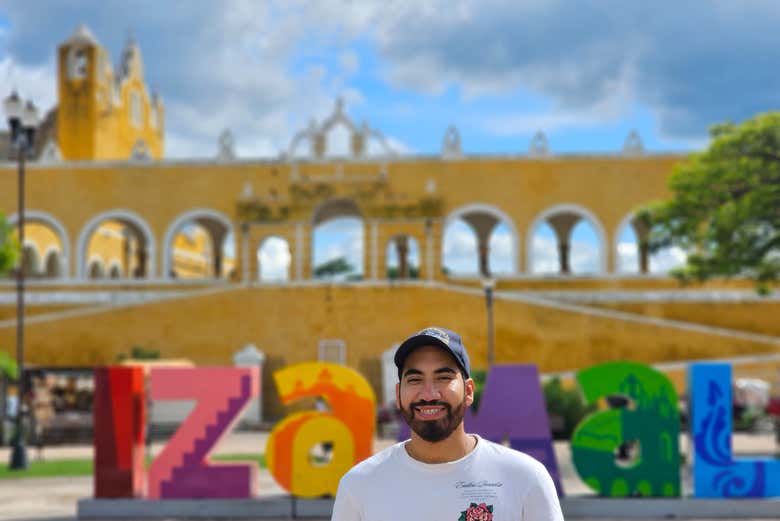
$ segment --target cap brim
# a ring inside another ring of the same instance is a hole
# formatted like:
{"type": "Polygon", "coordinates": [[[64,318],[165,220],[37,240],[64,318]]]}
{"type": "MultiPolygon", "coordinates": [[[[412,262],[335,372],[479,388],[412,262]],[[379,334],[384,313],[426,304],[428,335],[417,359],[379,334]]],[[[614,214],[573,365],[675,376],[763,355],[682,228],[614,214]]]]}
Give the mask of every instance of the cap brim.
{"type": "Polygon", "coordinates": [[[447,351],[455,361],[459,368],[468,374],[468,372],[461,363],[447,344],[435,336],[421,334],[410,338],[403,342],[396,351],[394,358],[395,365],[400,371],[407,356],[416,348],[426,346],[437,346],[447,351]]]}

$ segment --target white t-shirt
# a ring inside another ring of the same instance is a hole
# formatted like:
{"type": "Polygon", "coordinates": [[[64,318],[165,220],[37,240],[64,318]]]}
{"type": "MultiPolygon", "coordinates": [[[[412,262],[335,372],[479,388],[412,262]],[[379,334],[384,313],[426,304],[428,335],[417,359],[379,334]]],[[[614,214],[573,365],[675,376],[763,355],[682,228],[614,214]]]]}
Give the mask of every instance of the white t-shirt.
{"type": "Polygon", "coordinates": [[[477,437],[476,448],[459,460],[440,464],[427,464],[414,459],[406,451],[404,442],[393,445],[358,464],[341,478],[333,510],[332,521],[514,521],[562,521],[563,517],[554,484],[545,467],[530,456],[477,437]]]}

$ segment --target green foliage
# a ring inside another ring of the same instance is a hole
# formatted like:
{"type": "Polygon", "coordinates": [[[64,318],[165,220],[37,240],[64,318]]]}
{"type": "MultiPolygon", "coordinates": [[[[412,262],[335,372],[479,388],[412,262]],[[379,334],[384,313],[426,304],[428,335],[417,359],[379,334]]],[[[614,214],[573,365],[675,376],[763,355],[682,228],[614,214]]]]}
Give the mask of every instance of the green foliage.
{"type": "Polygon", "coordinates": [[[129,355],[125,353],[120,353],[117,357],[117,361],[122,361],[127,359],[136,360],[152,360],[160,358],[160,351],[156,349],[146,348],[142,346],[133,346],[130,351],[129,355]]]}
{"type": "Polygon", "coordinates": [[[18,242],[13,234],[13,230],[4,216],[0,214],[0,276],[4,275],[14,268],[19,257],[20,248],[18,242]]]}
{"type": "Polygon", "coordinates": [[[313,273],[316,278],[330,277],[350,273],[354,271],[354,267],[349,263],[345,257],[340,257],[326,262],[320,265],[315,267],[313,273]]]}
{"type": "Polygon", "coordinates": [[[479,406],[487,377],[487,371],[482,369],[475,369],[471,371],[471,377],[474,381],[475,384],[474,399],[472,407],[475,411],[479,411],[479,406]]]}
{"type": "Polygon", "coordinates": [[[555,434],[567,439],[570,438],[575,428],[585,416],[595,411],[597,407],[595,403],[587,406],[581,393],[576,389],[565,389],[562,385],[561,381],[558,377],[554,377],[543,384],[543,392],[545,399],[548,414],[549,418],[558,417],[563,419],[563,429],[555,434]]]}
{"type": "MultiPolygon", "coordinates": [[[[394,280],[399,279],[400,275],[398,267],[387,267],[387,278],[394,280]]],[[[419,279],[419,268],[413,266],[409,266],[408,270],[410,279],[419,279]]]]}
{"type": "Polygon", "coordinates": [[[689,253],[687,264],[671,273],[682,281],[705,280],[714,276],[742,276],[754,280],[759,292],[766,293],[771,284],[780,278],[780,112],[759,115],[739,125],[726,123],[714,126],[710,131],[712,142],[706,151],[691,156],[690,160],[676,168],[668,184],[674,198],[647,208],[641,216],[653,225],[649,243],[651,252],[670,246],[678,246],[689,253]]]}
{"type": "MultiPolygon", "coordinates": [[[[93,459],[69,459],[37,460],[33,459],[26,470],[9,470],[7,466],[0,464],[0,480],[8,479],[54,477],[64,477],[87,476],[94,475],[93,459]]],[[[212,455],[211,460],[216,461],[230,462],[235,461],[248,462],[255,461],[261,469],[266,467],[264,454],[254,454],[226,454],[212,455]]],[[[151,464],[152,458],[147,456],[146,463],[147,470],[151,464]]]]}
{"type": "MultiPolygon", "coordinates": [[[[543,391],[549,418],[560,417],[563,421],[563,429],[554,433],[557,437],[570,438],[575,428],[585,416],[595,411],[597,407],[596,403],[587,406],[581,393],[576,389],[563,389],[560,379],[556,377],[544,382],[543,391]]],[[[475,383],[474,401],[472,406],[473,410],[478,412],[480,403],[487,377],[487,371],[480,369],[474,369],[470,374],[475,383]]]]}
{"type": "Polygon", "coordinates": [[[0,352],[0,375],[4,375],[10,379],[15,380],[17,377],[18,372],[18,368],[15,360],[11,358],[8,354],[4,352],[0,352]]]}

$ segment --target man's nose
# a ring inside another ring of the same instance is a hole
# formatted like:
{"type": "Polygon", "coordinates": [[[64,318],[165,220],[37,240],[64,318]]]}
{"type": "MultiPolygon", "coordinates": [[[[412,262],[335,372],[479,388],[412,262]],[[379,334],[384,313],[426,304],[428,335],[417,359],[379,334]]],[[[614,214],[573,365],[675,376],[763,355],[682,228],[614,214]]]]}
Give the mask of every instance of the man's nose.
{"type": "Polygon", "coordinates": [[[420,394],[420,399],[427,401],[438,400],[442,397],[434,382],[432,381],[428,381],[424,383],[424,384],[420,394]]]}

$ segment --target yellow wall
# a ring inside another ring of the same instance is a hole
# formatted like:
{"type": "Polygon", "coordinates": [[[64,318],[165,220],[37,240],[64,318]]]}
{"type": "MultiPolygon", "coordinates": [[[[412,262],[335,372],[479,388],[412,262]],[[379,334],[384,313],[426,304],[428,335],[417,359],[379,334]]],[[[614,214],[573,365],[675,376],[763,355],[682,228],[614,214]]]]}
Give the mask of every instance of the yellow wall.
{"type": "Polygon", "coordinates": [[[763,300],[749,302],[666,302],[614,303],[596,302],[587,305],[667,319],[677,320],[758,333],[780,337],[780,301],[763,300]]]}
{"type": "MultiPolygon", "coordinates": [[[[486,366],[486,319],[483,295],[417,285],[349,287],[327,286],[305,287],[226,288],[168,301],[112,308],[80,316],[38,322],[25,333],[30,363],[61,365],[88,365],[109,362],[134,344],[158,348],[164,357],[187,358],[198,364],[231,364],[233,354],[249,342],[266,352],[272,363],[293,363],[316,359],[318,339],[343,339],[347,345],[347,364],[370,373],[377,364],[379,355],[412,332],[427,325],[441,324],[461,332],[475,367],[486,366]]],[[[612,319],[500,299],[495,303],[496,357],[498,362],[534,362],[544,371],[567,371],[610,360],[631,359],[647,363],[780,352],[779,344],[723,337],[705,333],[612,319]]],[[[7,349],[14,345],[14,325],[0,326],[0,347],[7,349]]],[[[774,314],[774,309],[756,306],[754,313],[774,314]]]]}

